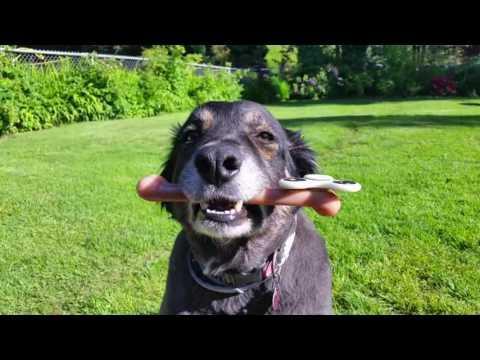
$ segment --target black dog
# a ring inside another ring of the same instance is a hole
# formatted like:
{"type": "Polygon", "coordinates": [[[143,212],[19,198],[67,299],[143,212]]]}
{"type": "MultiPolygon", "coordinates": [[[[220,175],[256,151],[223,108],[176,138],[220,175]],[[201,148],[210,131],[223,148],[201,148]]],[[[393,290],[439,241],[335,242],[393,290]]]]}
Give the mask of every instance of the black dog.
{"type": "Polygon", "coordinates": [[[284,129],[263,106],[252,102],[211,102],[197,108],[190,116],[184,125],[176,129],[171,152],[161,175],[171,182],[179,184],[191,202],[185,203],[167,203],[166,208],[183,227],[183,231],[177,237],[170,260],[166,292],[161,308],[162,314],[328,314],[332,313],[331,272],[324,240],[316,234],[313,224],[299,208],[286,206],[259,206],[244,203],[264,189],[277,186],[279,180],[287,176],[302,176],[316,171],[313,152],[305,145],[299,133],[284,129]]]}

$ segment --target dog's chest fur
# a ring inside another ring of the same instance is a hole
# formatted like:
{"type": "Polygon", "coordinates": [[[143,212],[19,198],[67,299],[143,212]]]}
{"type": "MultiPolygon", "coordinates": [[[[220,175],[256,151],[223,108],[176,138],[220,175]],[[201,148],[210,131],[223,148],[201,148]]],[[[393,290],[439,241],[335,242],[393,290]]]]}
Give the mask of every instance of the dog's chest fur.
{"type": "MultiPolygon", "coordinates": [[[[212,292],[201,287],[192,279],[187,266],[187,255],[190,248],[190,243],[184,233],[180,234],[175,244],[170,261],[166,292],[162,306],[161,312],[165,314],[226,314],[230,315],[243,314],[328,314],[332,313],[331,302],[331,279],[330,268],[324,240],[317,235],[312,223],[303,213],[299,211],[295,239],[290,254],[281,271],[279,282],[280,296],[281,302],[279,311],[272,311],[272,288],[262,288],[249,290],[242,294],[229,295],[212,292]]],[[[248,258],[248,252],[237,258],[248,258]]]]}

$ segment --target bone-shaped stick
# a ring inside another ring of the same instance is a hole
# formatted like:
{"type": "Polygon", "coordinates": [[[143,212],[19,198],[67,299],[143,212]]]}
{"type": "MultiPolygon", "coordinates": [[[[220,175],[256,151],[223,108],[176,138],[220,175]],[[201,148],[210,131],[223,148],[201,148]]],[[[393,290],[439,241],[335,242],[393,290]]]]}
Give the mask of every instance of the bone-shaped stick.
{"type": "MultiPolygon", "coordinates": [[[[319,214],[325,216],[335,216],[340,209],[341,203],[338,197],[333,192],[325,190],[288,190],[278,188],[274,189],[266,189],[253,198],[247,201],[248,204],[263,205],[283,205],[305,207],[311,207],[319,214]]],[[[187,202],[188,200],[178,185],[169,182],[161,176],[155,175],[151,175],[140,180],[137,185],[137,193],[145,200],[157,202],[187,202]]]]}

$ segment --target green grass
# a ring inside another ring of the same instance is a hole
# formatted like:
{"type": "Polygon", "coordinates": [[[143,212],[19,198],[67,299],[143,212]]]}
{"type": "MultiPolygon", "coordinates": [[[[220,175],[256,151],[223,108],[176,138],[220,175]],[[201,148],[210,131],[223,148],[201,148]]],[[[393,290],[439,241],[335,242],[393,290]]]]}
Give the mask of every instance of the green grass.
{"type": "MultiPolygon", "coordinates": [[[[335,312],[342,314],[447,314],[480,313],[480,196],[478,190],[480,175],[480,99],[377,101],[301,102],[269,107],[287,127],[303,130],[306,138],[319,154],[318,160],[326,173],[340,178],[351,178],[363,184],[363,191],[355,194],[342,194],[343,208],[336,218],[322,218],[308,211],[320,232],[325,235],[333,267],[335,312]]],[[[157,313],[163,295],[169,252],[179,227],[154,205],[140,200],[135,194],[135,184],[141,176],[157,172],[166,153],[170,126],[186,118],[186,112],[145,119],[83,123],[0,139],[0,313],[89,314],[157,313]]]]}

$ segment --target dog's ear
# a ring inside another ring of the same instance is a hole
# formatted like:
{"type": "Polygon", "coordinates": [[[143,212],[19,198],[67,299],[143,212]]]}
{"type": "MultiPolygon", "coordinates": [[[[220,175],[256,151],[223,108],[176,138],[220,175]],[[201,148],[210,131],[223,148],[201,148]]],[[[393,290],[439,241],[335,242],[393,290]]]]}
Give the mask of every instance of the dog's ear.
{"type": "Polygon", "coordinates": [[[315,153],[304,141],[301,133],[290,130],[284,128],[288,139],[288,151],[290,155],[291,161],[287,161],[288,170],[292,176],[302,177],[307,174],[316,173],[317,169],[317,164],[315,160],[315,153]]]}
{"type": "Polygon", "coordinates": [[[170,149],[167,157],[163,164],[162,169],[163,169],[160,175],[170,182],[174,181],[173,180],[174,168],[176,146],[178,141],[178,136],[181,130],[181,126],[182,125],[178,124],[174,126],[170,129],[171,136],[170,145],[170,149]]]}
{"type": "Polygon", "coordinates": [[[162,168],[164,170],[162,170],[160,175],[164,178],[170,182],[172,181],[174,168],[172,156],[173,155],[173,151],[170,151],[170,153],[167,159],[167,160],[164,161],[162,168]]]}
{"type": "MultiPolygon", "coordinates": [[[[178,124],[171,129],[171,143],[169,152],[167,157],[163,164],[162,169],[160,175],[168,181],[172,183],[173,179],[175,168],[175,155],[176,147],[178,139],[178,135],[182,127],[178,124]]],[[[166,209],[171,215],[173,210],[171,203],[162,202],[162,208],[166,209]]]]}

